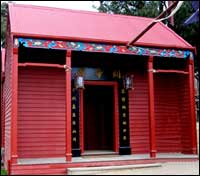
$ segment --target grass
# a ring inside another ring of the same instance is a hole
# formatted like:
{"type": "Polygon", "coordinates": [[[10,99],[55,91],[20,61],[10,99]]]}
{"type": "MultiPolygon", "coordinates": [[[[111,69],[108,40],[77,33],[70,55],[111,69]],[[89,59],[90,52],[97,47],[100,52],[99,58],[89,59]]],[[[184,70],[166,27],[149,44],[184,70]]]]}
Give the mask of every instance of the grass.
{"type": "Polygon", "coordinates": [[[7,173],[5,169],[1,169],[1,175],[7,175],[7,173]]]}

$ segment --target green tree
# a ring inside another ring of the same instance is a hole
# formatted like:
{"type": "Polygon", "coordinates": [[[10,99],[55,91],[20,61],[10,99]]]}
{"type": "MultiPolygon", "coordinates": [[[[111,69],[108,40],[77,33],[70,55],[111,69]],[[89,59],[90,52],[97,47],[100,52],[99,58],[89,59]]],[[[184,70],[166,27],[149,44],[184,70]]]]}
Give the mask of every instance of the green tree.
{"type": "Polygon", "coordinates": [[[7,1],[1,3],[1,47],[5,47],[6,29],[7,27],[7,23],[8,7],[8,3],[15,3],[11,1],[5,2],[7,1]]]}
{"type": "Polygon", "coordinates": [[[7,20],[8,6],[7,2],[3,2],[2,4],[1,2],[1,47],[4,47],[5,45],[6,30],[7,20]]]}
{"type": "Polygon", "coordinates": [[[161,11],[161,7],[160,5],[161,1],[100,1],[100,6],[98,7],[94,7],[97,9],[101,12],[118,14],[131,15],[138,16],[155,17],[160,14],[158,13],[161,11]]]}
{"type": "MultiPolygon", "coordinates": [[[[156,18],[163,10],[163,6],[165,6],[165,1],[100,1],[100,6],[98,7],[94,7],[100,12],[119,14],[129,15],[140,16],[156,18]]],[[[188,26],[183,26],[184,21],[191,15],[194,11],[192,7],[191,1],[184,1],[183,5],[181,7],[174,16],[174,20],[175,24],[174,26],[170,25],[168,21],[164,21],[164,23],[167,23],[170,28],[171,28],[182,37],[192,45],[196,47],[197,49],[197,56],[198,58],[200,52],[199,49],[200,48],[199,43],[199,22],[188,26]]],[[[199,59],[195,58],[195,70],[198,76],[198,71],[199,59]]]]}

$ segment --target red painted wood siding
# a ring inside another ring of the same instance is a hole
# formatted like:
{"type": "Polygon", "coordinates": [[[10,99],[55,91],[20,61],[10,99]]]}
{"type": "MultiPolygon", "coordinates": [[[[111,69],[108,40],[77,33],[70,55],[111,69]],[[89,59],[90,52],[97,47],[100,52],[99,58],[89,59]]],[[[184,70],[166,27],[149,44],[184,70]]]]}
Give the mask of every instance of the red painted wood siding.
{"type": "Polygon", "coordinates": [[[130,141],[131,151],[133,154],[140,153],[148,153],[149,151],[149,123],[148,102],[148,88],[147,73],[143,72],[136,71],[135,73],[134,71],[134,89],[133,91],[129,91],[129,111],[130,131],[130,141]]]}
{"type": "Polygon", "coordinates": [[[179,76],[178,86],[179,92],[178,90],[179,100],[180,117],[181,121],[181,133],[182,139],[181,137],[182,148],[182,152],[185,153],[191,153],[192,142],[191,139],[191,123],[190,112],[190,108],[189,103],[190,105],[189,94],[188,76],[189,75],[184,75],[186,76],[179,76]]]}
{"type": "Polygon", "coordinates": [[[5,99],[5,115],[4,113],[5,121],[5,159],[5,164],[7,170],[8,160],[10,160],[11,154],[11,124],[12,106],[12,48],[13,46],[11,38],[7,36],[7,42],[6,55],[5,72],[5,80],[3,88],[3,96],[5,99]]]}
{"type": "MultiPolygon", "coordinates": [[[[162,74],[153,74],[155,75],[154,79],[155,91],[155,111],[156,133],[156,142],[157,152],[181,152],[182,150],[182,144],[181,140],[182,136],[182,127],[181,123],[186,123],[181,115],[181,111],[185,111],[185,106],[182,106],[185,99],[180,99],[182,96],[180,91],[186,92],[184,91],[186,90],[181,90],[181,85],[184,86],[181,84],[186,84],[186,82],[180,82],[179,76],[176,74],[166,74],[160,73],[162,74]]],[[[186,75],[182,75],[183,77],[186,75]]]]}
{"type": "Polygon", "coordinates": [[[3,98],[3,85],[2,83],[1,94],[2,94],[1,99],[1,148],[4,148],[5,144],[5,98],[3,98]]]}
{"type": "Polygon", "coordinates": [[[1,118],[0,116],[1,120],[1,148],[4,148],[5,140],[5,133],[4,135],[5,129],[5,107],[4,109],[5,105],[5,98],[3,98],[3,81],[5,74],[4,76],[5,67],[4,69],[5,57],[5,49],[1,49],[1,94],[0,92],[1,98],[1,118]]]}
{"type": "Polygon", "coordinates": [[[65,71],[61,69],[53,68],[25,67],[27,68],[19,68],[19,83],[18,87],[19,91],[18,100],[18,152],[19,158],[38,157],[48,157],[65,156],[65,111],[66,106],[65,95],[65,71]]]}
{"type": "MultiPolygon", "coordinates": [[[[172,74],[163,73],[159,74],[154,74],[155,112],[156,134],[156,144],[157,152],[182,152],[187,153],[191,152],[191,124],[189,104],[189,94],[188,79],[188,75],[176,74],[172,74]]],[[[149,123],[148,100],[148,86],[147,77],[146,73],[134,72],[134,90],[129,92],[129,98],[130,132],[130,141],[131,149],[132,153],[149,153],[149,123]]]]}

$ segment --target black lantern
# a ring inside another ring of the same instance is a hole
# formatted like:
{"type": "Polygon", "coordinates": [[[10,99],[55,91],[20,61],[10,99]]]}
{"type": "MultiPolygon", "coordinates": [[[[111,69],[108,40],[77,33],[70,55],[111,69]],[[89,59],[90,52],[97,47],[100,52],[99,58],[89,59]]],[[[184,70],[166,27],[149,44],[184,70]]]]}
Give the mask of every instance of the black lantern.
{"type": "Polygon", "coordinates": [[[84,89],[84,77],[81,75],[76,75],[75,78],[74,82],[76,90],[77,89],[84,89]]]}
{"type": "Polygon", "coordinates": [[[130,74],[128,74],[124,76],[123,79],[123,84],[125,89],[128,90],[133,90],[134,89],[133,84],[133,79],[134,75],[130,74]]]}

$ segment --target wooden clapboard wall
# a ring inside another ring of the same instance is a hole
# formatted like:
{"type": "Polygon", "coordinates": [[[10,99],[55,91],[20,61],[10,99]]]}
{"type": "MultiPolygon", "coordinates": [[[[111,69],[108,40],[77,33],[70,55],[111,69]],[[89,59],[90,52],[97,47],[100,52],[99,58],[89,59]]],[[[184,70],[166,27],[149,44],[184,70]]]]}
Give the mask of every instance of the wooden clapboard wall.
{"type": "Polygon", "coordinates": [[[19,67],[19,83],[18,90],[19,88],[18,103],[18,152],[19,158],[44,157],[48,157],[65,156],[65,109],[66,105],[65,96],[65,71],[56,68],[28,67],[23,68],[19,67]]]}

